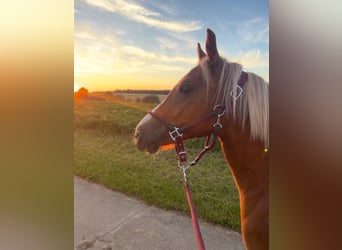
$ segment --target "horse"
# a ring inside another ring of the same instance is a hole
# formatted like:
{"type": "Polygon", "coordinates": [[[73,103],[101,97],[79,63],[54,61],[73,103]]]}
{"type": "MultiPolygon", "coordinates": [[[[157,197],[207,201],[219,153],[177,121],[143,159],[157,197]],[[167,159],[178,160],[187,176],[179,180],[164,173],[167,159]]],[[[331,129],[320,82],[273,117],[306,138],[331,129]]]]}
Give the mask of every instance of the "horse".
{"type": "Polygon", "coordinates": [[[216,35],[212,30],[207,29],[205,46],[206,52],[202,50],[200,43],[197,44],[198,63],[182,78],[178,82],[163,101],[144,117],[137,125],[134,135],[135,142],[139,150],[148,152],[152,154],[167,145],[175,144],[172,134],[176,132],[183,140],[210,135],[215,127],[215,122],[220,121],[219,129],[216,133],[219,139],[222,151],[233,177],[239,193],[241,228],[242,239],[247,250],[264,250],[269,248],[269,207],[268,203],[269,193],[268,189],[269,183],[269,150],[268,124],[269,116],[269,83],[255,73],[244,71],[241,64],[229,61],[219,55],[216,43],[216,35]],[[181,132],[175,130],[171,132],[172,126],[176,128],[185,127],[192,127],[181,132]],[[219,116],[211,115],[218,106],[222,108],[219,116]]]}

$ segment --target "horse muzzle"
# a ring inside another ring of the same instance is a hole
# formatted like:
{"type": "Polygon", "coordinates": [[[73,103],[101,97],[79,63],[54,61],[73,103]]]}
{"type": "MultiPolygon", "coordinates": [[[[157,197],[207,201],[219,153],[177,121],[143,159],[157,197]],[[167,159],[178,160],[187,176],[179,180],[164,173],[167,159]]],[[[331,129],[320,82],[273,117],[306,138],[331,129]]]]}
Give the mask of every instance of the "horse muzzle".
{"type": "Polygon", "coordinates": [[[162,144],[168,144],[171,142],[168,136],[168,132],[166,128],[161,124],[157,121],[153,119],[149,119],[151,116],[148,114],[140,121],[135,130],[134,137],[135,143],[140,151],[146,151],[152,154],[157,152],[162,144]]]}

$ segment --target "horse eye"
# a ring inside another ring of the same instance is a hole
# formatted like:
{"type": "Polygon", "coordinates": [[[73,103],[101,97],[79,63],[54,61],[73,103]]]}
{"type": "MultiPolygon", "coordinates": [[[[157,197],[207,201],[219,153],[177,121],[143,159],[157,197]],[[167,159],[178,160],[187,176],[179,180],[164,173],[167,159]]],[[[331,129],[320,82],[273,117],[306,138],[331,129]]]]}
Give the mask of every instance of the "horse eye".
{"type": "Polygon", "coordinates": [[[192,92],[194,88],[190,84],[186,83],[185,83],[181,85],[179,91],[184,94],[188,94],[192,92]]]}

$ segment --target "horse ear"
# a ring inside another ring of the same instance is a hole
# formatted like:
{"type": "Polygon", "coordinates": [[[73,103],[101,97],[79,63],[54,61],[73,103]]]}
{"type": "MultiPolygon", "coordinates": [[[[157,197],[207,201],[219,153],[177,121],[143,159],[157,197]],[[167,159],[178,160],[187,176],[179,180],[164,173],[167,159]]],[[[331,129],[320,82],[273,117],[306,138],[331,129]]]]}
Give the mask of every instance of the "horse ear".
{"type": "Polygon", "coordinates": [[[197,50],[199,62],[203,57],[207,56],[206,55],[204,51],[203,51],[200,45],[200,43],[197,43],[197,50]]]}
{"type": "Polygon", "coordinates": [[[207,29],[206,46],[206,51],[209,59],[209,63],[211,64],[215,64],[218,60],[219,58],[219,54],[217,48],[216,41],[216,37],[213,31],[209,29],[207,29]]]}

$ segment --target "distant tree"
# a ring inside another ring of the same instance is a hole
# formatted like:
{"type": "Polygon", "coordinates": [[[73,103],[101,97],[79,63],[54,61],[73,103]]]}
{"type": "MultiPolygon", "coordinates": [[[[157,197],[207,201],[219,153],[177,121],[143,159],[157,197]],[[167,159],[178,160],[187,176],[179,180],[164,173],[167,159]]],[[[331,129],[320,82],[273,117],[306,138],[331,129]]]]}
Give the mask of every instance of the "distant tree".
{"type": "Polygon", "coordinates": [[[136,94],[153,95],[166,95],[171,91],[169,90],[138,90],[126,89],[122,90],[118,89],[113,92],[115,93],[123,93],[136,94]]]}
{"type": "Polygon", "coordinates": [[[81,94],[83,94],[87,95],[89,91],[87,91],[89,90],[84,87],[81,87],[77,92],[81,94]]]}
{"type": "Polygon", "coordinates": [[[160,101],[158,96],[154,95],[148,95],[144,97],[143,97],[141,101],[144,103],[159,103],[160,101]]]}
{"type": "Polygon", "coordinates": [[[87,89],[83,87],[81,87],[74,95],[75,98],[78,99],[84,99],[88,97],[88,89],[87,89]]]}

